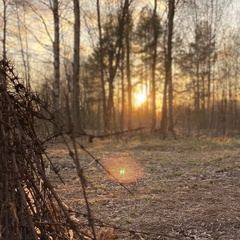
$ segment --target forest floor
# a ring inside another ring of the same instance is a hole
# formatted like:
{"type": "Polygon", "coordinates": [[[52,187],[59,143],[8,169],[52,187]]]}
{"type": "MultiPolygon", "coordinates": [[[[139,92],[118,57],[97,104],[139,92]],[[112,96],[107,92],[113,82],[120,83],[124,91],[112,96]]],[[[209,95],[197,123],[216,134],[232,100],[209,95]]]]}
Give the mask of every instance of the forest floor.
{"type": "MultiPolygon", "coordinates": [[[[203,240],[207,239],[226,240],[240,240],[240,140],[224,138],[220,139],[184,139],[163,141],[158,138],[133,137],[121,140],[111,139],[101,140],[95,138],[93,143],[83,143],[84,147],[103,165],[106,158],[108,163],[104,165],[110,171],[111,163],[117,169],[116,162],[129,159],[130,165],[126,165],[123,171],[119,166],[120,182],[124,182],[124,179],[130,170],[130,183],[123,183],[124,187],[110,177],[94,159],[82,149],[79,150],[79,157],[83,167],[87,185],[86,191],[95,222],[99,240],[115,239],[116,234],[120,240],[138,239],[142,240],[149,239],[186,239],[203,240]],[[136,171],[129,169],[131,165],[136,171]],[[109,227],[100,228],[104,224],[109,227]]],[[[63,143],[51,143],[48,147],[47,151],[54,164],[61,168],[60,173],[66,185],[61,184],[56,175],[51,171],[50,178],[65,204],[76,210],[79,214],[75,213],[75,217],[80,221],[87,222],[80,213],[86,212],[83,194],[76,173],[73,162],[69,156],[69,152],[63,143]]]]}

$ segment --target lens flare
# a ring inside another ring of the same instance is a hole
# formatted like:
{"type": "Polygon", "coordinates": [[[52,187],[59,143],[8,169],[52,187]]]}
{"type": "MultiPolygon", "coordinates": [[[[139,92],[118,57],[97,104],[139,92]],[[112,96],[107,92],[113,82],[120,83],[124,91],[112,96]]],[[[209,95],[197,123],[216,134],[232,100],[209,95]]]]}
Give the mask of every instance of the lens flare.
{"type": "Polygon", "coordinates": [[[108,173],[107,174],[110,179],[117,181],[121,183],[130,183],[135,181],[143,176],[144,172],[142,167],[133,159],[129,157],[108,157],[110,158],[106,158],[102,159],[102,163],[104,167],[105,167],[108,173]]]}
{"type": "Polygon", "coordinates": [[[125,169],[120,169],[120,175],[124,175],[125,173],[125,169]]]}

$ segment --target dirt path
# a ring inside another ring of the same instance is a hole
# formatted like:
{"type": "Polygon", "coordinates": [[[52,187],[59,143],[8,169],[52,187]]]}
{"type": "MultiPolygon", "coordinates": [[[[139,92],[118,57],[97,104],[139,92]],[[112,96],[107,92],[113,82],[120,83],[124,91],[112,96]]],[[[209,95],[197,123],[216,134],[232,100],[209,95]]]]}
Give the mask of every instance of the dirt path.
{"type": "MultiPolygon", "coordinates": [[[[94,217],[105,223],[111,224],[117,227],[135,231],[133,232],[114,230],[120,239],[190,239],[203,240],[207,239],[240,240],[240,141],[227,139],[219,140],[194,140],[162,141],[158,139],[149,139],[143,140],[133,139],[128,141],[106,140],[83,145],[98,159],[122,157],[132,159],[145,171],[142,178],[124,185],[129,191],[120,186],[117,182],[110,179],[101,168],[91,157],[81,150],[80,155],[85,171],[87,183],[87,192],[94,217]]],[[[80,212],[85,212],[85,207],[82,195],[72,162],[64,145],[60,144],[53,144],[48,150],[54,164],[60,164],[60,173],[67,185],[62,185],[52,172],[51,178],[65,203],[80,212]]],[[[87,220],[76,215],[82,222],[87,220]]],[[[108,237],[101,239],[115,239],[108,237]]]]}

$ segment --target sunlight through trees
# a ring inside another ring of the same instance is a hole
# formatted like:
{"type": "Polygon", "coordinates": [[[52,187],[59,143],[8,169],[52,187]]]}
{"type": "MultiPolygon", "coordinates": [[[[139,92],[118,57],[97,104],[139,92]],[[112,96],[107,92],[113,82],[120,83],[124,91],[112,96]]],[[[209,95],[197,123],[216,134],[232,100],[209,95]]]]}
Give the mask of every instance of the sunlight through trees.
{"type": "Polygon", "coordinates": [[[57,113],[61,115],[66,123],[72,119],[77,130],[91,129],[101,131],[117,131],[142,126],[165,137],[169,132],[188,135],[205,131],[219,134],[234,133],[240,125],[238,114],[239,110],[239,70],[239,30],[234,24],[237,20],[226,21],[231,10],[231,16],[235,16],[235,0],[176,1],[172,0],[153,1],[141,0],[101,1],[97,0],[85,1],[59,0],[23,1],[3,0],[0,10],[2,19],[1,30],[1,43],[2,55],[14,62],[25,81],[26,87],[35,89],[42,94],[57,113]]]}

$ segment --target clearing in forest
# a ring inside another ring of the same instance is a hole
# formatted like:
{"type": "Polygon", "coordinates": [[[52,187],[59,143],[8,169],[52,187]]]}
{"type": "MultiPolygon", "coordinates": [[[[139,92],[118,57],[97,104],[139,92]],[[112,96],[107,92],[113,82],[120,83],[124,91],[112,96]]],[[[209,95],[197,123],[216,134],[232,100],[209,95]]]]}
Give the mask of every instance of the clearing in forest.
{"type": "MultiPolygon", "coordinates": [[[[123,179],[118,182],[84,151],[80,148],[80,159],[85,173],[87,194],[95,221],[98,233],[102,231],[101,239],[113,239],[117,236],[121,240],[142,239],[197,239],[201,240],[212,239],[227,240],[231,239],[236,240],[240,239],[240,140],[234,139],[197,139],[171,140],[163,141],[157,138],[150,138],[140,139],[136,137],[129,140],[96,140],[92,143],[83,144],[87,150],[109,171],[114,168],[117,173],[116,178],[123,179]],[[132,180],[124,181],[124,175],[128,174],[128,169],[131,169],[132,180]],[[122,162],[127,163],[129,158],[129,164],[123,166],[122,162]]],[[[81,188],[72,161],[63,143],[52,142],[48,147],[47,151],[53,162],[59,169],[65,184],[64,186],[51,171],[50,177],[58,193],[67,205],[76,210],[75,217],[80,221],[88,223],[80,213],[85,212],[85,206],[81,188]]]]}

